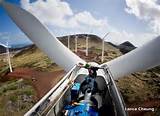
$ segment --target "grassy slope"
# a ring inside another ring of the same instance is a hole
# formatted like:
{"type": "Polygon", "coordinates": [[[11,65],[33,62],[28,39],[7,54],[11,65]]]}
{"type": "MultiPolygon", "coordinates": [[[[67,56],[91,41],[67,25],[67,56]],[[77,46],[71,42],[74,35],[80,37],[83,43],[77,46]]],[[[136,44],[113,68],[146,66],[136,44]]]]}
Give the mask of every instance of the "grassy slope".
{"type": "Polygon", "coordinates": [[[22,52],[21,52],[15,56],[12,60],[13,67],[15,68],[22,67],[26,67],[33,68],[37,70],[44,71],[51,71],[60,69],[57,65],[50,60],[47,56],[34,46],[30,47],[29,49],[25,50],[22,52]]]}
{"type": "Polygon", "coordinates": [[[35,96],[35,92],[33,88],[26,81],[22,80],[12,80],[14,81],[9,81],[2,84],[1,83],[0,92],[0,116],[6,116],[11,115],[20,116],[22,115],[32,107],[35,103],[34,96],[35,96]]]}
{"type": "MultiPolygon", "coordinates": [[[[25,80],[18,82],[16,81],[18,80],[6,81],[5,82],[4,75],[5,73],[9,72],[9,69],[5,62],[1,59],[5,59],[5,57],[1,57],[0,66],[1,64],[0,71],[0,116],[6,116],[10,115],[15,116],[21,116],[31,108],[36,102],[36,93],[29,81],[25,80]]],[[[61,68],[56,65],[57,64],[51,62],[46,55],[45,55],[38,49],[34,46],[33,46],[27,50],[25,50],[14,56],[11,60],[12,64],[14,69],[19,68],[32,68],[41,71],[48,71],[61,70],[61,68]]]]}

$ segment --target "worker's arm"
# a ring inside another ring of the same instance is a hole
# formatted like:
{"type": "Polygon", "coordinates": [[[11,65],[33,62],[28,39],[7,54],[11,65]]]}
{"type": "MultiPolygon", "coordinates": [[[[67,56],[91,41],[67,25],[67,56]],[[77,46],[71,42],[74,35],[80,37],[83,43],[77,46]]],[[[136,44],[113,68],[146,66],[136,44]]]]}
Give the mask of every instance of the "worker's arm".
{"type": "Polygon", "coordinates": [[[89,64],[85,64],[79,63],[77,66],[81,68],[84,68],[89,69],[91,66],[89,64]]]}

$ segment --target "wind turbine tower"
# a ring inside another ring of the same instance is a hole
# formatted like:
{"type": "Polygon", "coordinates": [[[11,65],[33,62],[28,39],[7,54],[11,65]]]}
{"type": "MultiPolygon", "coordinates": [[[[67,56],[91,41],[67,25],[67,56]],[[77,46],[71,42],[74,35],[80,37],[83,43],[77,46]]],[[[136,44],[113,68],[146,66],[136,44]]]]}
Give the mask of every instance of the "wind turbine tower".
{"type": "Polygon", "coordinates": [[[68,37],[68,47],[70,50],[70,34],[68,37]]]}
{"type": "Polygon", "coordinates": [[[104,62],[104,43],[105,37],[110,33],[108,32],[102,39],[102,51],[101,62],[104,62]]]}
{"type": "Polygon", "coordinates": [[[78,36],[76,34],[75,39],[75,52],[77,52],[77,40],[78,36]]]}
{"type": "Polygon", "coordinates": [[[11,64],[10,55],[9,49],[8,42],[7,43],[6,49],[7,55],[8,63],[10,71],[11,73],[13,71],[12,68],[11,64]]]}
{"type": "Polygon", "coordinates": [[[88,56],[88,40],[89,38],[87,34],[86,39],[86,56],[88,56]]]}

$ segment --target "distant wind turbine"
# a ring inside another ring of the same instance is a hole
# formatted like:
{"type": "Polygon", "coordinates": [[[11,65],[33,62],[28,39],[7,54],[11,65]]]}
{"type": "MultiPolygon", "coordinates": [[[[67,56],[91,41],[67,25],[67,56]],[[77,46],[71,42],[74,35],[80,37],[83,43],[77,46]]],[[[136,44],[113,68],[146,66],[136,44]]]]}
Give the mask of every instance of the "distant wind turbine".
{"type": "Polygon", "coordinates": [[[12,71],[13,73],[11,62],[10,57],[9,46],[7,41],[7,43],[6,50],[8,62],[9,68],[11,73],[12,71]]]}
{"type": "Polygon", "coordinates": [[[86,56],[88,56],[88,38],[89,38],[87,34],[86,39],[86,56]]]}
{"type": "Polygon", "coordinates": [[[70,50],[70,34],[68,37],[68,47],[70,50]]]}
{"type": "Polygon", "coordinates": [[[102,51],[101,62],[105,61],[104,60],[104,41],[105,37],[109,34],[109,32],[106,34],[105,35],[102,39],[102,51]]]}
{"type": "Polygon", "coordinates": [[[75,52],[77,52],[77,38],[78,38],[76,34],[75,39],[75,52]]]}

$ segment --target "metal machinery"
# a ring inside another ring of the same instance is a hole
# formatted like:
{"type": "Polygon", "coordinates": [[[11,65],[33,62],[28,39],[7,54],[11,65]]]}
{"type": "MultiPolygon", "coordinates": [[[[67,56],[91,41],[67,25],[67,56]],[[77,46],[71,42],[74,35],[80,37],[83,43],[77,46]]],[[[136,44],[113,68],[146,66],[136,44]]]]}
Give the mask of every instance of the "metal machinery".
{"type": "Polygon", "coordinates": [[[97,87],[97,82],[95,81],[96,77],[96,71],[101,68],[97,67],[90,67],[89,69],[88,67],[89,73],[90,74],[86,76],[84,81],[81,83],[74,83],[72,87],[71,88],[71,100],[70,104],[65,107],[65,111],[64,115],[72,116],[76,115],[83,116],[98,116],[98,102],[94,96],[94,94],[99,93],[101,93],[100,92],[97,87]]]}
{"type": "Polygon", "coordinates": [[[61,115],[70,116],[103,116],[106,114],[113,116],[120,115],[118,116],[123,116],[127,115],[123,101],[120,94],[117,89],[109,70],[106,68],[100,68],[97,72],[97,77],[94,78],[89,75],[85,75],[84,71],[87,71],[88,69],[81,68],[76,65],[72,69],[65,77],[63,77],[61,81],[52,89],[31,109],[24,115],[27,116],[37,116],[41,115],[54,116],[63,116],[61,115]],[[103,76],[101,76],[100,72],[101,72],[103,76]]]}

